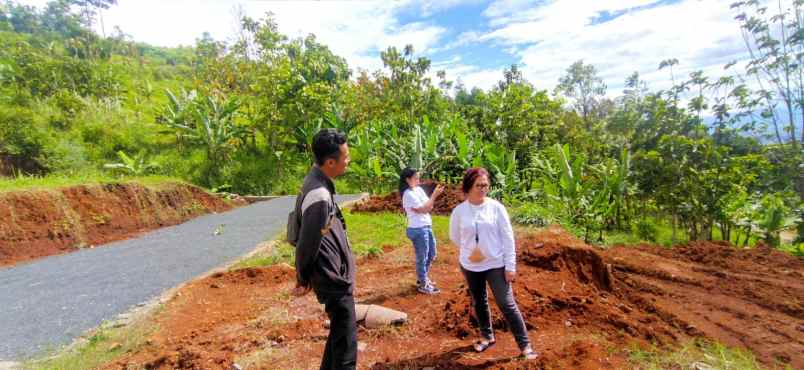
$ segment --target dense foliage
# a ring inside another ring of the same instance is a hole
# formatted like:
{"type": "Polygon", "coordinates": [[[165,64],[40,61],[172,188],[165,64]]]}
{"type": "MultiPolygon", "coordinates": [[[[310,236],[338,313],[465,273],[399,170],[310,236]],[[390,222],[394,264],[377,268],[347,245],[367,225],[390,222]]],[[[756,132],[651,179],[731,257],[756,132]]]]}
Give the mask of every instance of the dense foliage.
{"type": "Polygon", "coordinates": [[[801,0],[776,15],[756,1],[741,1],[732,5],[751,53],[744,71],[730,63],[725,76],[709,77],[698,71],[683,78],[674,74],[675,59],[660,64],[673,84],[669,90],[651,91],[636,72],[627,78],[625,91],[612,99],[594,66],[579,61],[568,67],[554,91],[543,90],[527,81],[515,64],[506,70],[492,90],[470,89],[446,80],[443,72],[432,73],[430,60],[416,55],[412,47],[382,51],[383,70],[355,71],[313,36],[293,39],[281,34],[269,13],[262,21],[243,17],[238,40],[228,45],[203,34],[193,47],[163,48],[135,42],[120,30],[107,37],[90,31],[97,9],[114,6],[115,0],[57,0],[40,9],[11,2],[0,3],[0,174],[61,174],[110,171],[121,176],[155,174],[175,176],[211,188],[244,193],[294,193],[311,161],[308,142],[320,127],[337,127],[348,133],[353,160],[342,190],[382,192],[392,189],[399,170],[409,165],[421,168],[429,178],[456,183],[467,166],[485,166],[494,174],[492,195],[518,207],[517,219],[530,223],[560,222],[579,230],[589,240],[601,239],[605,230],[631,230],[644,240],[655,240],[658,224],[671,225],[674,239],[722,238],[743,245],[756,236],[778,245],[781,231],[799,225],[804,187],[802,143],[804,139],[804,63],[801,0]]]}

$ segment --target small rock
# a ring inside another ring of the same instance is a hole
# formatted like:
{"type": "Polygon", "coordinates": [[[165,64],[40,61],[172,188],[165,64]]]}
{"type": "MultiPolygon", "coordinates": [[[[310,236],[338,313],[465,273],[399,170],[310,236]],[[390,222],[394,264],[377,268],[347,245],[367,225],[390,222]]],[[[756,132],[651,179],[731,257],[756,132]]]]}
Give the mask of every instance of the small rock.
{"type": "Polygon", "coordinates": [[[565,326],[567,327],[571,327],[572,326],[572,322],[570,320],[566,320],[565,322],[565,326]]]}
{"type": "Polygon", "coordinates": [[[711,370],[715,368],[712,366],[703,362],[695,362],[691,364],[691,368],[695,370],[711,370]]]}
{"type": "Polygon", "coordinates": [[[116,351],[123,347],[122,346],[120,343],[114,342],[116,343],[112,343],[109,348],[109,351],[116,351]]]}
{"type": "Polygon", "coordinates": [[[329,319],[325,320],[323,325],[324,325],[325,328],[330,328],[331,323],[329,319]]]}
{"type": "Polygon", "coordinates": [[[804,332],[804,324],[800,324],[796,326],[796,329],[799,331],[804,332]]]}
{"type": "Polygon", "coordinates": [[[365,351],[367,347],[367,344],[364,342],[358,342],[357,348],[358,346],[358,351],[361,352],[365,351]]]}
{"type": "Polygon", "coordinates": [[[232,370],[242,370],[242,368],[239,364],[235,363],[233,363],[232,366],[232,370]]]}

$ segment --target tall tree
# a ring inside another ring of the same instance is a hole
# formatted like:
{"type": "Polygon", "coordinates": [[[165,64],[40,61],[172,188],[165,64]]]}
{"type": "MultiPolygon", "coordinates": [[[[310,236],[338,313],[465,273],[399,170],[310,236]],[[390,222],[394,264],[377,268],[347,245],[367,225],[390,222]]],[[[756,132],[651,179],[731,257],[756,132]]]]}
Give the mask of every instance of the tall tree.
{"type": "Polygon", "coordinates": [[[574,100],[573,106],[578,114],[580,114],[588,129],[592,129],[593,117],[599,107],[603,97],[606,92],[606,86],[602,79],[598,76],[596,68],[592,65],[584,64],[583,60],[579,60],[571,65],[567,70],[567,74],[559,80],[559,84],[556,87],[556,92],[574,100]]]}
{"type": "Polygon", "coordinates": [[[730,7],[739,11],[735,18],[739,22],[744,42],[750,57],[746,67],[747,76],[752,77],[760,88],[758,93],[764,102],[763,116],[771,122],[778,144],[790,143],[791,151],[790,156],[795,157],[791,169],[800,196],[804,198],[804,175],[801,170],[804,165],[804,155],[799,148],[804,139],[804,15],[803,11],[804,0],[794,0],[790,3],[779,1],[769,7],[766,3],[755,0],[733,2],[730,7]],[[783,131],[787,137],[781,136],[783,131]]]}

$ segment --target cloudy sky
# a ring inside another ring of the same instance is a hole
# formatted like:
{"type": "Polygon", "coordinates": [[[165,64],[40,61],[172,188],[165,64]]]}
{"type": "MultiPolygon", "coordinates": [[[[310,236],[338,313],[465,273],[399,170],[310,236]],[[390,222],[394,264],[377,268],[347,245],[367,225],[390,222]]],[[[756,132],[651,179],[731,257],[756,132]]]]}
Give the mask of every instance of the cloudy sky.
{"type": "MultiPolygon", "coordinates": [[[[677,73],[684,75],[695,70],[703,70],[714,76],[722,75],[722,66],[730,61],[744,58],[745,50],[738,25],[728,5],[734,0],[530,0],[324,1],[163,0],[118,0],[118,5],[103,12],[104,28],[108,34],[116,25],[136,40],[162,46],[191,45],[205,30],[220,40],[231,40],[236,24],[235,9],[240,7],[251,17],[260,18],[267,12],[273,12],[282,32],[291,36],[302,36],[313,33],[337,54],[345,57],[353,70],[359,68],[374,70],[382,67],[379,52],[390,46],[413,45],[417,54],[431,59],[435,70],[444,69],[451,80],[459,79],[468,87],[488,88],[501,78],[503,69],[512,64],[518,64],[528,80],[540,88],[552,89],[570,64],[579,59],[595,65],[609,87],[609,95],[619,95],[626,76],[635,71],[640,72],[653,90],[668,87],[669,70],[658,71],[659,62],[676,57],[680,63],[677,73]]],[[[47,0],[27,0],[22,3],[42,5],[47,0]]]]}

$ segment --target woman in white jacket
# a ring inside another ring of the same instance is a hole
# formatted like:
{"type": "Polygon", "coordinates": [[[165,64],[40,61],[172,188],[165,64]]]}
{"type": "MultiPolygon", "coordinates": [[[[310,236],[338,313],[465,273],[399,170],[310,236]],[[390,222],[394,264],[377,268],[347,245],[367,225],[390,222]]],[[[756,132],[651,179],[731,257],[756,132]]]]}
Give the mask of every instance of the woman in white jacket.
{"type": "Polygon", "coordinates": [[[473,345],[476,352],[482,352],[496,343],[492,326],[487,294],[486,283],[490,286],[498,306],[504,315],[524,358],[529,359],[536,359],[539,355],[532,349],[524,321],[515,301],[511,285],[516,275],[516,263],[515,242],[508,214],[503,205],[496,200],[486,197],[490,186],[489,174],[484,168],[472,168],[467,170],[463,180],[463,189],[466,199],[453,210],[450,220],[450,240],[459,247],[459,261],[469,289],[480,329],[481,338],[473,345]]]}

